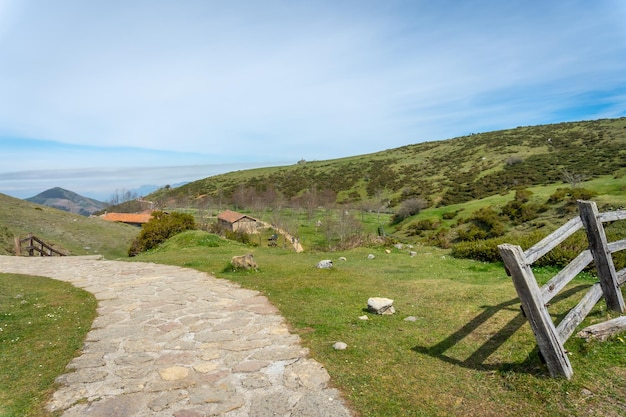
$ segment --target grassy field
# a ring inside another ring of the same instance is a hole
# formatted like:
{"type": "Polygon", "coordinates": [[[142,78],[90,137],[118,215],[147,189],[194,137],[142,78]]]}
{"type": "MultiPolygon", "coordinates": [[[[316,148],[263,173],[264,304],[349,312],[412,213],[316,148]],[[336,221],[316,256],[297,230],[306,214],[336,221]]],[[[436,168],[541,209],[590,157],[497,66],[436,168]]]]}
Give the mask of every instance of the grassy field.
{"type": "Polygon", "coordinates": [[[101,254],[108,259],[113,259],[127,256],[127,251],[131,241],[139,232],[137,228],[122,224],[107,222],[101,219],[82,216],[52,208],[38,205],[2,194],[0,194],[0,254],[13,254],[14,236],[25,238],[29,232],[61,251],[73,255],[101,254]]]}
{"type": "Polygon", "coordinates": [[[44,408],[45,403],[52,390],[55,378],[64,371],[66,365],[82,346],[84,338],[95,316],[96,301],[92,295],[69,284],[45,278],[10,274],[0,274],[0,366],[0,417],[40,417],[49,415],[44,408]]]}
{"type": "MultiPolygon", "coordinates": [[[[138,256],[135,260],[174,264],[202,270],[261,291],[277,306],[314,357],[325,365],[335,383],[361,416],[519,416],[522,405],[526,416],[622,416],[626,411],[626,365],[624,340],[620,337],[604,343],[586,342],[573,338],[566,344],[576,374],[571,381],[551,379],[538,358],[533,335],[521,314],[513,286],[500,265],[451,258],[446,251],[428,247],[412,248],[419,254],[411,258],[405,249],[362,249],[333,253],[295,253],[281,248],[251,247],[193,230],[175,237],[157,250],[138,256]],[[231,256],[253,251],[259,266],[258,272],[229,272],[228,263],[231,256]],[[397,314],[390,316],[377,316],[366,313],[367,299],[376,296],[393,298],[397,314]],[[332,258],[336,265],[331,271],[314,268],[318,260],[332,258]],[[336,351],[331,347],[336,340],[348,343],[348,350],[336,351]],[[366,259],[371,252],[375,259],[366,259]]],[[[575,280],[550,308],[555,320],[577,302],[594,280],[584,274],[575,280]]],[[[584,324],[603,321],[609,316],[601,301],[584,324]]],[[[543,268],[535,271],[540,281],[546,281],[555,271],[543,268]]]]}

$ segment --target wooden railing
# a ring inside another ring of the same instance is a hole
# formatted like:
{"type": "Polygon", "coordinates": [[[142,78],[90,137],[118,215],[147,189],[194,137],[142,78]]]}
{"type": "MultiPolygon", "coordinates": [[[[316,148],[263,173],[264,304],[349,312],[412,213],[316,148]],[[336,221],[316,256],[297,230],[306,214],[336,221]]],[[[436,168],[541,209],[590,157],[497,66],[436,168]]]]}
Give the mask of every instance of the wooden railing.
{"type": "Polygon", "coordinates": [[[15,252],[16,256],[22,256],[22,250],[28,250],[28,256],[65,256],[65,254],[55,249],[38,238],[31,233],[29,233],[27,237],[23,239],[15,238],[15,252]]]}
{"type": "Polygon", "coordinates": [[[525,252],[518,245],[504,244],[498,246],[508,274],[511,276],[521,303],[522,310],[532,329],[551,376],[571,378],[573,374],[572,367],[563,345],[600,299],[604,298],[609,309],[623,313],[625,306],[620,287],[626,279],[626,268],[616,272],[611,253],[626,249],[626,239],[608,243],[602,223],[626,219],[626,211],[599,213],[595,202],[579,201],[578,205],[580,214],[525,252]],[[532,264],[584,226],[590,248],[582,252],[543,286],[539,287],[531,268],[532,264]],[[547,304],[581,271],[594,261],[599,279],[556,327],[549,314],[547,304]]]}

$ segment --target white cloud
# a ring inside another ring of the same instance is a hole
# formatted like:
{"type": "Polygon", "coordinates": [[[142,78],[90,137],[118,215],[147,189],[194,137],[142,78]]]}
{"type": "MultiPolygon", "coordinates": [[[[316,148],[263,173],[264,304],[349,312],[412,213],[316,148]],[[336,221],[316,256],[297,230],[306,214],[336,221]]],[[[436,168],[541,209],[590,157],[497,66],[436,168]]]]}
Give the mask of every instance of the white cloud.
{"type": "MultiPolygon", "coordinates": [[[[557,121],[625,116],[626,54],[626,6],[620,1],[575,2],[497,1],[461,2],[393,1],[315,2],[121,1],[0,1],[0,71],[0,135],[33,138],[104,147],[135,147],[173,151],[171,164],[189,164],[187,153],[203,154],[217,162],[323,159],[365,153],[425,140],[443,139],[472,132],[557,121]]],[[[80,161],[70,158],[64,160],[75,167],[80,161]]]]}

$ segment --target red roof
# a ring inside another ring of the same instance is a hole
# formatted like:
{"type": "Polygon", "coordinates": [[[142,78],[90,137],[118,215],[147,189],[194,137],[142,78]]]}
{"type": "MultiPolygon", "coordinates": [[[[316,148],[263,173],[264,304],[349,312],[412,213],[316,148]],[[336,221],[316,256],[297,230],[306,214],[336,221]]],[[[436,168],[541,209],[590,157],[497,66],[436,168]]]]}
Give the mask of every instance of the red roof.
{"type": "Polygon", "coordinates": [[[242,219],[243,218],[249,218],[253,220],[256,220],[244,214],[243,214],[229,210],[226,210],[218,215],[218,219],[221,220],[231,223],[231,224],[236,222],[242,219]]]}
{"type": "Polygon", "coordinates": [[[152,214],[149,212],[145,213],[106,213],[102,218],[107,221],[137,224],[141,224],[146,223],[152,218],[152,214]]]}

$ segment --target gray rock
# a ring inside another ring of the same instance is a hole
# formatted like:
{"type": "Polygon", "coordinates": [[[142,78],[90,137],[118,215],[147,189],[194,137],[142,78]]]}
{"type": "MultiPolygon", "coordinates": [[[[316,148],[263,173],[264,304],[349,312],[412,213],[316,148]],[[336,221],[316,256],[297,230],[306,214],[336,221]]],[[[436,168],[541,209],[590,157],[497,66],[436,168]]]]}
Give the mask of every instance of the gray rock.
{"type": "Polygon", "coordinates": [[[247,270],[252,269],[257,270],[257,265],[255,260],[253,254],[249,253],[244,255],[238,256],[233,256],[231,260],[232,266],[236,269],[242,269],[247,270]]]}
{"type": "Polygon", "coordinates": [[[319,261],[316,267],[320,269],[329,269],[333,267],[333,263],[332,260],[323,260],[319,261]]]}
{"type": "Polygon", "coordinates": [[[371,254],[368,254],[367,259],[375,259],[375,255],[371,254]]]}
{"type": "Polygon", "coordinates": [[[393,306],[393,300],[391,299],[379,297],[368,298],[368,310],[373,313],[383,315],[381,314],[389,315],[394,314],[395,310],[393,306]]]}

